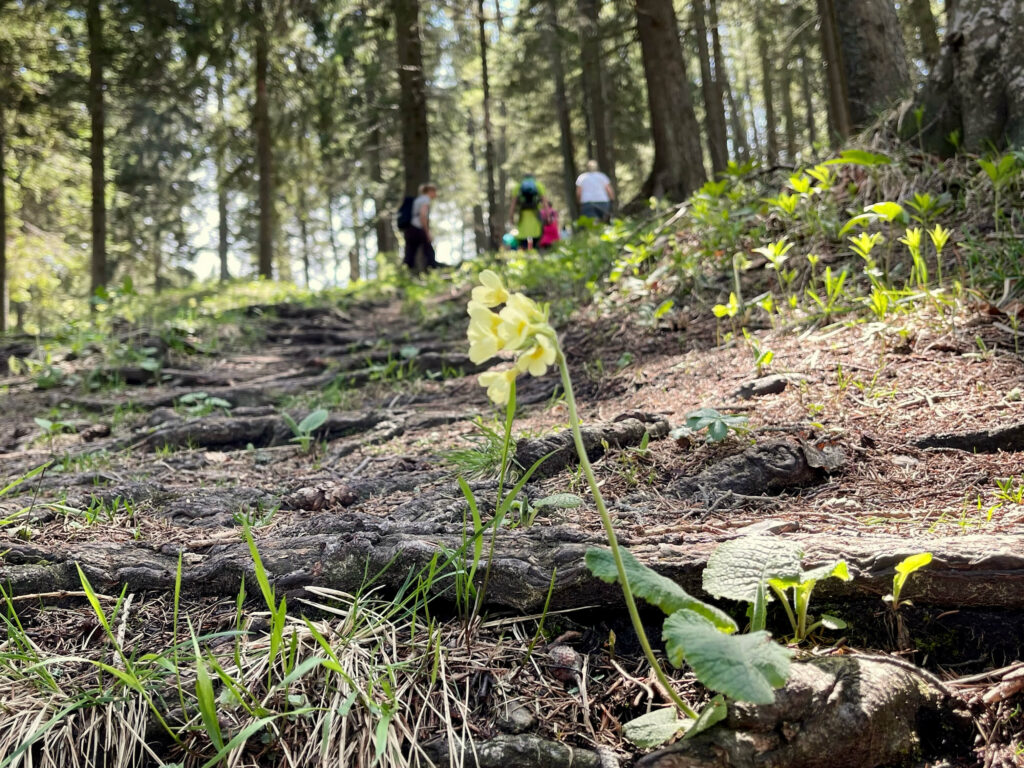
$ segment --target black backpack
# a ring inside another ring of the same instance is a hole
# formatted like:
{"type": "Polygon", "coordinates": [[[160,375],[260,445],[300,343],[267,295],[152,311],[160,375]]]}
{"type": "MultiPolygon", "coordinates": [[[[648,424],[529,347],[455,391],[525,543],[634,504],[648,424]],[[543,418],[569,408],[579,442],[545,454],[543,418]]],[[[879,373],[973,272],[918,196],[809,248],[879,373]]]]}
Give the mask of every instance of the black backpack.
{"type": "Polygon", "coordinates": [[[411,225],[413,213],[413,204],[416,197],[410,196],[406,196],[398,210],[396,218],[396,225],[399,230],[403,231],[411,225]]]}
{"type": "Polygon", "coordinates": [[[527,176],[520,185],[517,201],[520,210],[538,209],[540,198],[540,192],[536,182],[532,176],[527,176]]]}

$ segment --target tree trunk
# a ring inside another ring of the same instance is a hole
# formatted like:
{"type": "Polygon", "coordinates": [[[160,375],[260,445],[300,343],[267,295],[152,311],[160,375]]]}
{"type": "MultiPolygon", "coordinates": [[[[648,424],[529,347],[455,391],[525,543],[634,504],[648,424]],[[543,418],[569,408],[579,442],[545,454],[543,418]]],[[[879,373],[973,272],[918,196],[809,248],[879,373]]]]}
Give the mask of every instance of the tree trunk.
{"type": "MultiPolygon", "coordinates": [[[[971,152],[983,152],[991,146],[1024,146],[1024,90],[1020,85],[1024,80],[1024,48],[1019,44],[1024,37],[1024,5],[998,0],[959,0],[949,6],[948,29],[940,60],[928,82],[920,101],[924,108],[923,145],[929,150],[946,156],[956,150],[947,138],[958,130],[962,149],[971,152]]],[[[916,125],[904,126],[907,132],[916,131],[916,125]]]]}
{"type": "Polygon", "coordinates": [[[780,83],[784,130],[786,145],[786,155],[788,162],[793,163],[796,156],[796,128],[795,117],[792,100],[792,72],[790,62],[787,58],[781,62],[781,78],[780,83]]]}
{"type": "Polygon", "coordinates": [[[817,142],[817,130],[814,111],[813,92],[811,84],[808,60],[802,56],[799,61],[801,84],[801,93],[804,104],[808,145],[813,150],[814,146],[817,142]]]}
{"type": "Polygon", "coordinates": [[[899,22],[892,0],[848,0],[836,16],[840,47],[845,68],[850,117],[854,128],[865,127],[875,119],[880,112],[892,106],[909,92],[911,85],[907,56],[899,22]]]}
{"type": "Polygon", "coordinates": [[[580,17],[580,39],[583,88],[586,98],[588,121],[593,138],[594,147],[593,154],[600,168],[609,178],[614,189],[616,182],[612,112],[609,100],[607,77],[605,72],[601,38],[599,0],[578,0],[577,4],[580,17]]]}
{"type": "Polygon", "coordinates": [[[501,214],[497,206],[495,182],[495,153],[491,112],[491,96],[487,53],[488,49],[484,5],[484,0],[478,0],[478,16],[479,38],[482,73],[484,123],[487,203],[488,208],[487,241],[487,250],[498,251],[501,229],[501,214]]]}
{"type": "Polygon", "coordinates": [[[830,145],[835,149],[852,134],[852,127],[847,90],[846,70],[840,45],[835,0],[817,0],[820,25],[822,53],[827,83],[827,110],[829,123],[830,145]]]}
{"type": "Polygon", "coordinates": [[[257,148],[259,218],[258,225],[258,265],[260,278],[273,279],[273,235],[274,217],[272,163],[272,144],[269,117],[267,83],[268,67],[268,35],[262,0],[254,0],[254,13],[256,25],[255,56],[255,69],[256,91],[254,118],[257,148]]]}
{"type": "Polygon", "coordinates": [[[392,0],[396,26],[396,44],[398,55],[400,94],[399,104],[402,135],[402,150],[404,166],[405,195],[414,195],[419,185],[430,180],[430,165],[425,73],[423,66],[419,22],[419,0],[392,0]]]}
{"type": "MultiPolygon", "coordinates": [[[[228,267],[228,240],[229,234],[228,211],[227,175],[225,163],[225,151],[226,135],[221,135],[219,139],[219,145],[215,154],[216,158],[218,227],[218,251],[220,271],[220,281],[224,282],[230,280],[230,275],[228,267]]],[[[226,122],[224,95],[224,79],[218,72],[216,85],[217,93],[218,119],[223,127],[226,122]]]]}
{"type": "Polygon", "coordinates": [[[696,37],[701,70],[701,88],[705,110],[705,123],[713,172],[716,175],[725,171],[728,165],[728,151],[724,108],[721,90],[718,82],[712,72],[711,55],[707,38],[706,9],[704,0],[693,0],[692,15],[696,37]]]}
{"type": "Polygon", "coordinates": [[[331,282],[334,287],[338,287],[339,283],[339,267],[341,258],[335,225],[334,217],[335,197],[332,191],[328,188],[326,203],[327,225],[333,266],[331,282]]]}
{"type": "Polygon", "coordinates": [[[761,152],[761,139],[758,131],[756,117],[753,106],[752,99],[751,88],[749,79],[745,79],[743,91],[741,94],[741,110],[745,111],[750,124],[753,141],[753,146],[755,154],[761,152]]]}
{"type": "Polygon", "coordinates": [[[360,213],[359,195],[352,195],[351,200],[354,243],[349,253],[349,285],[353,284],[361,279],[361,275],[360,260],[362,248],[362,240],[361,229],[362,225],[360,213]]]}
{"type": "Polygon", "coordinates": [[[374,114],[374,124],[371,130],[369,148],[370,177],[374,187],[374,200],[375,222],[374,226],[378,253],[391,252],[397,250],[397,242],[391,222],[389,211],[383,196],[384,185],[382,163],[382,132],[374,114]]]}
{"type": "Polygon", "coordinates": [[[911,23],[917,32],[920,49],[920,53],[930,71],[932,71],[940,56],[940,46],[936,23],[931,7],[931,0],[910,0],[905,4],[911,23]]]}
{"type": "Polygon", "coordinates": [[[714,68],[714,79],[729,107],[730,123],[734,151],[741,160],[749,160],[749,150],[746,127],[743,112],[738,107],[728,76],[725,56],[722,48],[719,30],[719,22],[717,8],[717,0],[709,0],[708,5],[710,30],[712,39],[714,68]]]}
{"type": "Polygon", "coordinates": [[[555,88],[555,106],[559,126],[563,173],[563,181],[565,185],[566,204],[572,220],[578,219],[579,213],[575,192],[576,169],[575,154],[561,45],[559,37],[558,16],[558,0],[547,0],[548,23],[546,32],[551,70],[555,88]]]}
{"type": "Polygon", "coordinates": [[[5,163],[6,141],[6,127],[5,100],[0,98],[0,334],[7,332],[8,302],[7,271],[6,242],[7,236],[6,190],[6,172],[5,163]]]}
{"type": "Polygon", "coordinates": [[[674,200],[683,200],[707,181],[703,164],[699,130],[690,95],[690,83],[686,73],[672,0],[634,0],[648,97],[651,127],[655,155],[652,170],[642,187],[639,198],[664,197],[674,200]]]}
{"type": "Polygon", "coordinates": [[[301,255],[303,271],[304,287],[309,290],[310,282],[310,255],[308,225],[308,216],[307,199],[304,184],[300,179],[298,193],[298,204],[297,217],[300,231],[301,251],[301,255]]]}
{"type": "Polygon", "coordinates": [[[105,59],[102,12],[100,0],[88,0],[86,17],[89,48],[89,93],[88,106],[91,130],[90,147],[91,179],[91,225],[92,243],[90,295],[95,296],[97,291],[105,289],[107,281],[105,183],[104,134],[105,122],[104,99],[104,63],[105,59]]]}
{"type": "MultiPolygon", "coordinates": [[[[499,105],[500,128],[497,151],[497,168],[498,172],[497,193],[496,197],[499,215],[503,224],[505,213],[508,209],[507,193],[509,188],[509,179],[507,170],[508,150],[508,140],[507,136],[508,120],[507,104],[504,99],[500,99],[499,105]]],[[[500,36],[504,30],[504,19],[501,7],[501,0],[494,0],[496,25],[500,36]]],[[[502,226],[499,231],[504,232],[504,227],[502,226]]]]}
{"type": "Polygon", "coordinates": [[[761,5],[765,0],[759,0],[755,12],[755,20],[757,47],[760,62],[766,126],[766,158],[768,166],[775,166],[778,162],[778,145],[774,99],[773,47],[770,40],[772,31],[761,5]]]}

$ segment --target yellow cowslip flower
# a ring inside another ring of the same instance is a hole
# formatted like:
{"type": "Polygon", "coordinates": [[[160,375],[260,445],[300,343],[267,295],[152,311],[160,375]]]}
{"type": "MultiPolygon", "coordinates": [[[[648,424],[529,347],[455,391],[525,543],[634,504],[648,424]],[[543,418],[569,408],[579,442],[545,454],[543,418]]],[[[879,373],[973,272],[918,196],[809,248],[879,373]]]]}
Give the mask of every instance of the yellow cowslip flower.
{"type": "Polygon", "coordinates": [[[479,276],[481,285],[473,288],[472,293],[472,301],[489,308],[500,305],[508,301],[509,295],[499,276],[493,270],[484,270],[479,276]]]}
{"type": "Polygon", "coordinates": [[[471,318],[467,332],[467,336],[470,343],[469,356],[472,362],[481,363],[495,356],[503,347],[502,341],[498,335],[498,330],[501,323],[500,317],[485,306],[472,300],[467,308],[471,318]]]}
{"type": "Polygon", "coordinates": [[[496,405],[504,405],[508,403],[512,386],[518,373],[514,368],[502,371],[493,370],[482,373],[478,378],[480,385],[486,387],[488,396],[496,405]]]}
{"type": "Polygon", "coordinates": [[[531,337],[540,330],[540,326],[546,325],[547,319],[544,313],[536,303],[521,293],[516,293],[509,296],[505,306],[499,313],[501,323],[498,329],[498,334],[502,341],[505,348],[515,350],[523,348],[531,337]]]}
{"type": "Polygon", "coordinates": [[[555,347],[551,339],[544,335],[538,335],[534,337],[535,344],[529,349],[520,355],[516,362],[516,368],[521,372],[528,372],[534,376],[542,376],[546,372],[547,367],[555,363],[556,355],[555,347]]]}

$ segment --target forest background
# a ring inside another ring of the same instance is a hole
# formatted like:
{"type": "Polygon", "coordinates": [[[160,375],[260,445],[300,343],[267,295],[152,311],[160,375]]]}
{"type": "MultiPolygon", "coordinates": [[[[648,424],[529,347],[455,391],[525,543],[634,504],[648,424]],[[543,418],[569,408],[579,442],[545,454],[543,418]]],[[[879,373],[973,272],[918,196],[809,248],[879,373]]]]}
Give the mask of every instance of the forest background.
{"type": "MultiPolygon", "coordinates": [[[[0,3],[0,244],[0,329],[38,332],[83,315],[113,289],[155,293],[202,278],[276,278],[316,289],[378,276],[392,262],[380,255],[396,250],[392,213],[403,196],[429,177],[440,184],[440,253],[449,264],[495,249],[503,233],[510,187],[525,172],[537,173],[565,217],[576,215],[572,183],[587,158],[596,158],[635,211],[653,197],[682,200],[731,161],[770,168],[812,162],[915,92],[937,68],[948,8],[928,0],[691,0],[574,0],[454,0],[442,3],[400,0],[379,4],[341,0],[7,0],[0,3]]],[[[903,117],[930,145],[946,152],[963,140],[983,149],[986,136],[972,136],[907,105],[903,117]]]]}

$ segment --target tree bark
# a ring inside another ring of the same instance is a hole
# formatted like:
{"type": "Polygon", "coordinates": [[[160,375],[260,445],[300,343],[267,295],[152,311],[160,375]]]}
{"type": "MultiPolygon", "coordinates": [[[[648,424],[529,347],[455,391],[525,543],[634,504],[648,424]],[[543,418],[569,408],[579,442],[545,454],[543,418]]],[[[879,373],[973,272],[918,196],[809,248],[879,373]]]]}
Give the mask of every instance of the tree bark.
{"type": "MultiPolygon", "coordinates": [[[[91,182],[91,231],[92,239],[90,296],[95,296],[97,291],[105,289],[107,282],[104,131],[105,127],[104,86],[104,70],[105,57],[101,0],[88,0],[86,12],[87,31],[89,46],[89,95],[88,106],[91,130],[90,146],[91,182]]],[[[94,309],[95,305],[90,302],[90,307],[94,309]]]]}
{"type": "Polygon", "coordinates": [[[911,22],[916,31],[920,48],[920,54],[931,72],[940,56],[940,44],[935,19],[932,12],[930,0],[908,0],[906,7],[911,22]]]}
{"type": "Polygon", "coordinates": [[[774,74],[772,45],[770,38],[772,31],[761,4],[766,0],[758,0],[755,12],[755,23],[758,55],[760,63],[766,127],[766,159],[769,166],[775,166],[778,162],[778,145],[774,99],[774,74]]]}
{"type": "Polygon", "coordinates": [[[808,144],[812,149],[817,142],[817,129],[814,110],[813,91],[811,84],[809,66],[808,61],[806,57],[801,57],[799,61],[801,88],[801,93],[804,104],[805,114],[805,121],[808,144]]]}
{"type": "Polygon", "coordinates": [[[835,149],[852,134],[852,128],[847,91],[846,71],[840,45],[835,0],[817,0],[820,24],[821,44],[827,84],[827,110],[829,123],[830,145],[835,149]]]}
{"type": "Polygon", "coordinates": [[[359,281],[361,277],[360,259],[362,248],[362,242],[360,214],[359,195],[355,194],[351,197],[352,217],[354,242],[353,247],[349,253],[349,285],[359,281]]]}
{"type": "Polygon", "coordinates": [[[858,128],[867,126],[884,110],[892,106],[909,93],[911,85],[908,62],[900,25],[892,0],[848,0],[836,16],[839,39],[845,69],[851,126],[858,128]]]}
{"type": "Polygon", "coordinates": [[[690,95],[690,83],[686,73],[672,0],[635,0],[637,23],[648,95],[651,129],[655,153],[652,171],[642,187],[639,198],[664,197],[674,200],[683,200],[702,185],[707,179],[703,163],[699,130],[690,95]]]}
{"type": "MultiPolygon", "coordinates": [[[[227,175],[225,163],[225,151],[226,135],[221,135],[219,139],[219,143],[216,152],[217,199],[218,221],[218,251],[220,271],[220,281],[224,282],[230,280],[230,273],[228,267],[229,233],[228,210],[227,175]]],[[[222,128],[226,124],[224,93],[224,77],[218,72],[216,88],[217,94],[218,120],[222,128]]]]}
{"type": "Polygon", "coordinates": [[[258,267],[260,278],[273,279],[273,230],[274,224],[272,139],[270,130],[267,80],[269,65],[269,50],[267,24],[262,0],[254,0],[254,12],[256,28],[255,51],[255,70],[256,90],[254,120],[258,174],[258,196],[259,208],[258,231],[258,267]]]}
{"type": "Polygon", "coordinates": [[[749,146],[744,115],[737,103],[729,80],[726,60],[721,43],[717,5],[717,0],[708,0],[708,19],[712,38],[714,69],[714,79],[729,106],[730,126],[732,133],[733,148],[738,157],[744,161],[749,159],[749,146]]]}
{"type": "Polygon", "coordinates": [[[0,334],[7,332],[8,302],[6,241],[7,239],[6,180],[5,154],[6,150],[6,126],[5,99],[0,98],[0,334]]]}
{"type": "Polygon", "coordinates": [[[779,84],[781,92],[784,131],[786,147],[786,157],[790,164],[794,162],[796,155],[796,123],[792,100],[792,72],[790,60],[786,59],[782,61],[780,70],[781,76],[779,84]]]}
{"type": "Polygon", "coordinates": [[[431,170],[430,165],[425,73],[423,65],[419,21],[419,0],[393,0],[393,8],[396,25],[396,43],[398,55],[400,94],[399,102],[404,170],[405,195],[414,195],[419,185],[430,180],[431,170]]]}
{"type": "Polygon", "coordinates": [[[707,37],[706,8],[704,0],[692,0],[692,15],[696,37],[701,70],[701,88],[705,111],[705,123],[707,134],[709,151],[713,172],[716,175],[725,171],[728,165],[727,133],[723,100],[718,80],[713,74],[711,58],[707,37]]]}
{"type": "Polygon", "coordinates": [[[572,221],[579,217],[579,212],[575,192],[576,169],[574,144],[566,85],[561,43],[559,38],[558,15],[558,0],[547,0],[547,28],[546,33],[551,70],[555,91],[555,105],[559,129],[566,202],[572,221]]]}
{"type": "MultiPolygon", "coordinates": [[[[959,131],[961,148],[970,152],[984,152],[991,146],[1021,146],[1024,142],[1024,90],[1020,85],[1024,80],[1024,48],[1019,44],[1024,37],[1024,8],[1021,4],[996,0],[957,0],[956,5],[950,4],[948,28],[940,60],[928,82],[919,103],[924,109],[924,126],[921,141],[926,149],[947,156],[956,150],[947,138],[955,131],[959,131]]],[[[916,125],[905,125],[905,132],[916,132],[916,125]]]]}
{"type": "Polygon", "coordinates": [[[491,111],[491,95],[488,62],[488,48],[484,4],[484,0],[478,0],[477,8],[480,51],[482,74],[485,150],[487,206],[487,250],[497,251],[499,246],[502,217],[497,205],[495,182],[495,152],[491,111]]]}
{"type": "Polygon", "coordinates": [[[580,20],[580,37],[583,86],[586,97],[588,121],[593,137],[595,158],[600,168],[609,178],[614,189],[617,182],[616,177],[612,115],[601,40],[600,15],[600,0],[578,0],[577,4],[580,20]]]}

